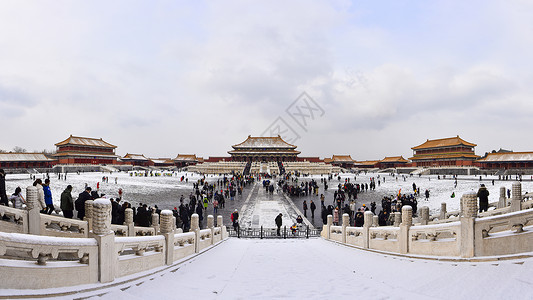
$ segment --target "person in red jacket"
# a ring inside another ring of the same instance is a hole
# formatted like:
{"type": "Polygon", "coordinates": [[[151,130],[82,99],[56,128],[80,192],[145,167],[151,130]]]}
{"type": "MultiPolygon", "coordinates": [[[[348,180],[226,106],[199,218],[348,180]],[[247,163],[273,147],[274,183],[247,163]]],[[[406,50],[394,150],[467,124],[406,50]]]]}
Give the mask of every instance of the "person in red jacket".
{"type": "Polygon", "coordinates": [[[231,215],[231,221],[233,222],[233,226],[235,231],[238,231],[239,227],[238,218],[239,218],[239,214],[237,209],[235,209],[233,213],[231,215]]]}

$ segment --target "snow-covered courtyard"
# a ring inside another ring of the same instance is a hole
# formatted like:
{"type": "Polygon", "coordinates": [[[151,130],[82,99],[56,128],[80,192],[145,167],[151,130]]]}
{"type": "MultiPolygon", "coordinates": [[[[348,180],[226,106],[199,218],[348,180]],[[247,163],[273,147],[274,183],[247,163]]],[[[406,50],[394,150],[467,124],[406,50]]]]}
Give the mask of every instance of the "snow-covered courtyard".
{"type": "MultiPolygon", "coordinates": [[[[183,263],[142,278],[111,287],[68,296],[74,298],[105,294],[94,299],[291,299],[532,299],[533,295],[533,258],[503,261],[473,262],[438,261],[385,255],[356,249],[316,238],[307,240],[259,240],[230,238],[226,241],[183,263]]],[[[80,289],[94,287],[98,285],[91,285],[80,289]]]]}
{"type": "MultiPolygon", "coordinates": [[[[514,180],[499,181],[497,176],[482,176],[482,181],[479,180],[479,176],[458,176],[457,188],[449,175],[439,180],[437,175],[411,176],[406,175],[405,180],[403,175],[393,176],[387,174],[363,173],[356,175],[343,173],[339,182],[336,176],[330,181],[328,190],[325,194],[327,204],[333,200],[333,194],[339,183],[343,183],[349,178],[351,183],[369,183],[371,177],[380,182],[375,191],[360,193],[358,201],[362,203],[376,201],[379,207],[382,196],[396,196],[401,188],[402,193],[409,194],[413,192],[412,186],[414,182],[421,192],[418,206],[429,206],[432,213],[436,213],[440,208],[442,202],[446,202],[448,211],[459,210],[460,196],[469,191],[477,191],[481,183],[485,184],[490,193],[489,202],[498,202],[500,186],[510,190],[514,180]],[[427,188],[430,192],[429,201],[425,201],[424,192],[427,188]],[[455,198],[450,196],[455,192],[455,198]],[[495,180],[494,185],[491,180],[495,180]]],[[[94,172],[92,173],[69,173],[66,180],[58,180],[56,174],[50,174],[54,205],[59,206],[61,193],[69,183],[73,188],[72,196],[75,200],[78,194],[83,191],[86,184],[95,189],[98,182],[100,192],[111,198],[117,197],[119,188],[123,190],[123,200],[133,204],[144,203],[155,205],[163,209],[171,209],[176,206],[181,195],[187,197],[192,190],[193,183],[203,176],[189,172],[177,172],[170,176],[132,176],[128,172],[108,173],[94,172]],[[109,182],[103,182],[103,176],[109,177],[109,182]],[[181,181],[182,175],[189,180],[181,181]]],[[[8,196],[19,186],[24,189],[33,183],[29,174],[6,175],[6,189],[8,196]]],[[[328,177],[317,175],[306,177],[300,177],[298,182],[307,181],[313,179],[319,182],[319,193],[323,193],[323,186],[319,179],[328,177]]],[[[533,182],[530,177],[524,177],[522,183],[522,192],[533,191],[533,182]]],[[[211,183],[216,181],[222,176],[216,175],[207,175],[207,181],[211,183]]],[[[44,178],[45,174],[36,174],[37,178],[44,178]]]]}

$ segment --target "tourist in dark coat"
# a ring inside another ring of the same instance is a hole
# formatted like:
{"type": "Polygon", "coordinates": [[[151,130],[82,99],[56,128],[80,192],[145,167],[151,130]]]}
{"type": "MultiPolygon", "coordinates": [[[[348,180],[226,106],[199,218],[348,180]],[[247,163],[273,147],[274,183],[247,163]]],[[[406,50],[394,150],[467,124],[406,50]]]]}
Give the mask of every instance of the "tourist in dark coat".
{"type": "Polygon", "coordinates": [[[73,218],[73,214],[74,206],[72,196],[71,194],[72,190],[72,186],[68,185],[64,191],[62,193],[60,199],[60,207],[62,211],[65,218],[73,218]]]}
{"type": "Polygon", "coordinates": [[[8,206],[8,198],[6,193],[5,174],[4,170],[2,169],[0,169],[0,204],[3,205],[8,206]]]}
{"type": "Polygon", "coordinates": [[[483,183],[481,186],[478,191],[477,196],[478,198],[479,196],[479,212],[487,211],[489,202],[488,201],[489,192],[483,183]]]}
{"type": "Polygon", "coordinates": [[[359,211],[355,215],[355,219],[354,224],[355,222],[355,227],[363,227],[364,223],[364,217],[363,213],[359,211]]]}
{"type": "Polygon", "coordinates": [[[88,187],[87,187],[84,192],[80,193],[78,198],[75,203],[77,212],[77,217],[81,220],[83,220],[85,215],[85,202],[88,200],[93,200],[90,193],[92,188],[88,187]]]}
{"type": "Polygon", "coordinates": [[[316,210],[316,206],[314,202],[311,200],[310,207],[312,218],[314,218],[314,211],[316,210]]]}
{"type": "MultiPolygon", "coordinates": [[[[120,213],[121,206],[119,204],[115,199],[112,198],[110,199],[112,208],[111,215],[111,223],[113,224],[117,224],[121,225],[123,224],[119,223],[120,213]]],[[[118,198],[117,199],[118,201],[118,198]]]]}
{"type": "Polygon", "coordinates": [[[275,218],[275,222],[277,227],[277,235],[280,236],[280,229],[282,225],[282,213],[281,213],[275,218]]]}
{"type": "Polygon", "coordinates": [[[203,220],[203,214],[204,208],[202,203],[198,203],[197,207],[196,208],[196,214],[198,214],[199,218],[199,223],[201,229],[201,225],[203,220]]]}
{"type": "Polygon", "coordinates": [[[327,208],[324,206],[322,206],[321,215],[323,222],[324,225],[327,224],[327,220],[328,212],[327,208]]]}

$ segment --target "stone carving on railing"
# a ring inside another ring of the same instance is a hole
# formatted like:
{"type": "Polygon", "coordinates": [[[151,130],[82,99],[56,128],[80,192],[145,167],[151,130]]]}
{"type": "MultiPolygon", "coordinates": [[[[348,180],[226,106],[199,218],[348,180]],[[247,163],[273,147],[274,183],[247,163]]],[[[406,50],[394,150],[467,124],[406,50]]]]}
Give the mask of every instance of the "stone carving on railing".
{"type": "Polygon", "coordinates": [[[389,240],[387,239],[397,240],[399,231],[397,228],[393,229],[389,229],[386,227],[381,227],[378,229],[372,229],[370,233],[370,238],[373,239],[378,239],[389,240]]]}
{"type": "Polygon", "coordinates": [[[57,216],[41,215],[42,229],[45,230],[60,231],[64,236],[70,234],[74,235],[71,237],[76,237],[75,234],[86,237],[87,235],[87,222],[78,220],[65,218],[57,216]]]}
{"type": "Polygon", "coordinates": [[[411,235],[412,239],[412,241],[423,240],[436,241],[440,239],[456,239],[457,237],[457,231],[452,229],[447,228],[449,229],[436,230],[426,229],[418,231],[416,231],[411,235]]]}
{"type": "Polygon", "coordinates": [[[211,230],[207,229],[205,230],[200,230],[199,236],[201,240],[205,240],[206,239],[211,238],[211,230]]]}
{"type": "Polygon", "coordinates": [[[111,229],[115,234],[115,236],[128,236],[128,227],[124,225],[119,225],[113,224],[111,225],[111,229]]]}
{"type": "Polygon", "coordinates": [[[0,206],[0,220],[13,223],[17,225],[22,225],[24,224],[24,220],[27,216],[27,211],[22,209],[13,208],[6,206],[0,206]],[[7,218],[9,219],[4,219],[7,218]]]}
{"type": "Polygon", "coordinates": [[[143,256],[146,251],[150,251],[161,252],[164,246],[164,237],[161,236],[151,237],[151,240],[145,240],[137,241],[133,238],[127,237],[118,237],[115,239],[115,243],[118,254],[122,255],[125,251],[127,255],[129,252],[126,250],[130,249],[138,256],[143,256]]]}
{"type": "Polygon", "coordinates": [[[144,227],[134,226],[135,236],[153,236],[155,235],[154,228],[150,227],[144,227]]]}
{"type": "Polygon", "coordinates": [[[499,216],[483,218],[478,218],[476,221],[476,225],[477,229],[481,229],[483,239],[489,237],[492,230],[496,228],[498,232],[507,230],[511,231],[515,233],[520,233],[524,232],[524,227],[531,225],[533,222],[533,211],[523,211],[516,213],[511,214],[511,216],[499,216]]]}
{"type": "Polygon", "coordinates": [[[194,233],[181,233],[183,234],[178,234],[174,235],[174,245],[177,246],[183,247],[184,246],[187,244],[193,245],[194,243],[194,233]]]}
{"type": "Polygon", "coordinates": [[[21,259],[36,259],[37,265],[45,265],[49,259],[56,259],[60,256],[78,259],[80,263],[87,263],[90,249],[97,246],[96,241],[89,239],[73,239],[69,241],[53,237],[42,237],[39,241],[24,234],[0,233],[0,256],[8,255],[11,257],[17,257],[21,259]]]}

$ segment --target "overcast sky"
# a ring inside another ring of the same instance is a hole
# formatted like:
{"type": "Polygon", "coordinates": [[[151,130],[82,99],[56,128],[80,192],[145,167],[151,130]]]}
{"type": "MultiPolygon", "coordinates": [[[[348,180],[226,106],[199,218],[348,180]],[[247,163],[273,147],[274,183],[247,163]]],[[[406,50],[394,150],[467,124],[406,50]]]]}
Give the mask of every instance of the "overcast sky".
{"type": "Polygon", "coordinates": [[[517,151],[533,151],[533,2],[527,0],[483,1],[218,1],[3,1],[0,6],[0,149],[11,150],[17,145],[30,151],[56,148],[54,144],[72,135],[101,138],[117,146],[117,154],[141,153],[149,157],[174,157],[179,153],[195,153],[200,156],[225,156],[233,144],[241,143],[248,136],[267,135],[277,128],[297,145],[303,156],[329,157],[333,154],[349,154],[356,160],[381,159],[386,156],[412,157],[412,148],[429,139],[457,136],[477,144],[476,153],[480,155],[500,147],[517,151]],[[309,118],[294,114],[298,109],[309,118]]]}

